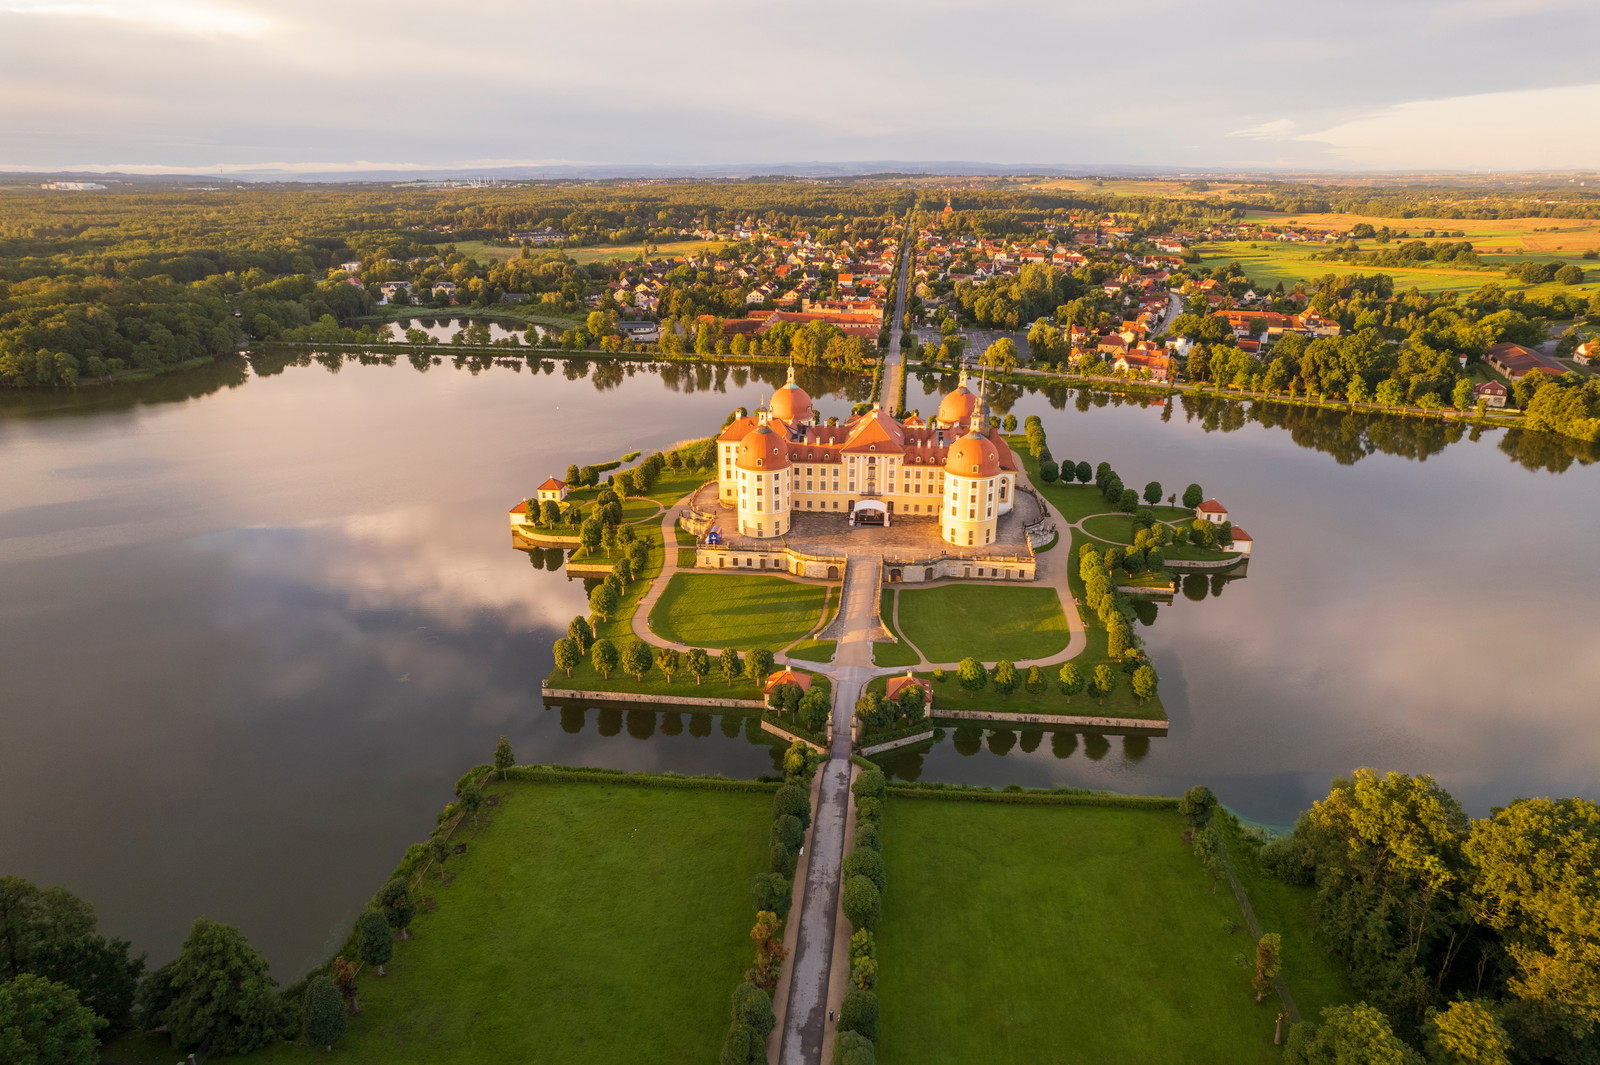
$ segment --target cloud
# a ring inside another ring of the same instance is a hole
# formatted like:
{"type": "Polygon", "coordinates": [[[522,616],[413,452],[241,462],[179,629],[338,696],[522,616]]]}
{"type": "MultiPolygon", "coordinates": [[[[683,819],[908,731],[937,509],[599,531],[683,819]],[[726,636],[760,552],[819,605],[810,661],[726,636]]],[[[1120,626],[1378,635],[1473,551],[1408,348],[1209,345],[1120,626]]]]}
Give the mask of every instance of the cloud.
{"type": "MultiPolygon", "coordinates": [[[[1336,157],[1346,164],[1383,169],[1423,168],[1528,170],[1545,169],[1590,169],[1600,166],[1600,127],[1591,119],[1600,109],[1600,83],[1573,86],[1494,92],[1401,103],[1314,132],[1282,134],[1285,138],[1328,145],[1336,157]]],[[[1256,128],[1264,129],[1286,123],[1289,130],[1295,123],[1282,120],[1256,128]]]]}
{"type": "Polygon", "coordinates": [[[162,32],[214,36],[256,37],[275,29],[276,21],[263,15],[217,3],[189,3],[182,0],[102,0],[93,3],[73,2],[69,0],[3,0],[0,4],[0,14],[98,20],[127,23],[162,32]]]}
{"type": "Polygon", "coordinates": [[[1272,140],[1281,140],[1291,137],[1298,128],[1298,123],[1291,119],[1278,119],[1247,128],[1231,131],[1228,136],[1272,140]]]}

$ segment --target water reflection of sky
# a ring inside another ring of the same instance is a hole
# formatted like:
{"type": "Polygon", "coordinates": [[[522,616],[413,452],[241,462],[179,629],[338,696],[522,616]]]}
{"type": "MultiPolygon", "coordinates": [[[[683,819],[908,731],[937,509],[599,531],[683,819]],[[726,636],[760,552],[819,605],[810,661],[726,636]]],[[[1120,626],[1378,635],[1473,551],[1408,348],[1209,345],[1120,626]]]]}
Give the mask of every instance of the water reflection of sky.
{"type": "MultiPolygon", "coordinates": [[[[541,709],[536,695],[554,636],[583,605],[582,587],[508,547],[504,508],[566,464],[662,446],[714,428],[734,403],[753,404],[782,374],[670,366],[671,389],[642,367],[548,363],[551,373],[435,366],[418,374],[403,358],[397,366],[291,367],[254,380],[226,377],[211,395],[172,376],[133,390],[10,400],[0,415],[0,635],[6,663],[6,743],[0,747],[0,870],[70,887],[96,902],[109,929],[164,957],[198,914],[239,923],[287,975],[319,959],[407,844],[422,838],[456,777],[508,733],[521,759],[749,775],[771,769],[771,749],[748,741],[736,719],[541,709]]],[[[1183,414],[1126,406],[1078,410],[1029,395],[1015,409],[1044,416],[1056,457],[1112,461],[1128,484],[1198,482],[1226,503],[1259,543],[1251,575],[1196,603],[1180,596],[1147,632],[1174,723],[1162,738],[963,732],[896,765],[904,775],[995,783],[1064,783],[1166,793],[1204,781],[1247,816],[1284,822],[1353,765],[1433,772],[1477,813],[1519,794],[1592,792],[1597,621],[1589,603],[1600,562],[1582,548],[1600,516],[1593,465],[1554,476],[1512,464],[1491,435],[1446,447],[1421,462],[1377,453],[1347,465],[1260,424],[1209,434],[1183,414]]],[[[823,401],[824,413],[847,413],[843,397],[823,401]]]]}

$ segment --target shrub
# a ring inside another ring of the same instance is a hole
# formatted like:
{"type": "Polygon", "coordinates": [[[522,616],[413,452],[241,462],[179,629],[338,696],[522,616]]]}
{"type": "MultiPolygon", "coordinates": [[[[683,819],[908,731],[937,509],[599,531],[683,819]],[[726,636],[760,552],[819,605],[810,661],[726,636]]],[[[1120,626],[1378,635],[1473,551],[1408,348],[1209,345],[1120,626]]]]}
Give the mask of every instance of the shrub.
{"type": "Polygon", "coordinates": [[[886,794],[887,786],[886,777],[880,769],[863,770],[852,785],[852,793],[858,800],[866,797],[881,798],[886,794]]]}
{"type": "Polygon", "coordinates": [[[857,1032],[840,1030],[836,1036],[832,1065],[876,1065],[874,1042],[857,1032]]]}
{"type": "Polygon", "coordinates": [[[769,844],[769,871],[776,873],[786,878],[792,878],[795,870],[795,852],[786,847],[781,841],[774,839],[769,844]]]}
{"type": "Polygon", "coordinates": [[[1197,785],[1187,790],[1179,801],[1179,809],[1191,827],[1198,828],[1205,826],[1210,820],[1218,801],[1209,788],[1203,785],[1197,785]]]}
{"type": "Polygon", "coordinates": [[[777,873],[767,872],[755,875],[752,886],[753,899],[757,910],[771,911],[782,917],[786,916],[792,903],[792,887],[788,879],[777,873]]]}
{"type": "Polygon", "coordinates": [[[732,1000],[731,1019],[735,1026],[747,1026],[759,1037],[764,1038],[775,1027],[775,1018],[769,994],[751,983],[742,983],[735,989],[732,1000]]]}
{"type": "Polygon", "coordinates": [[[878,828],[875,824],[858,820],[854,840],[855,847],[859,849],[864,848],[882,852],[881,840],[878,828]]]}
{"type": "Polygon", "coordinates": [[[841,874],[847,880],[854,876],[863,876],[872,881],[881,894],[886,888],[885,869],[881,854],[876,850],[857,848],[847,855],[843,862],[841,874]]]}
{"type": "Polygon", "coordinates": [[[773,843],[780,843],[791,853],[796,852],[803,846],[805,839],[805,828],[797,817],[785,814],[776,818],[772,822],[771,836],[773,843]]]}
{"type": "Polygon", "coordinates": [[[854,928],[874,929],[881,915],[881,895],[876,885],[866,876],[856,875],[845,880],[842,895],[842,904],[845,915],[854,928]]]}
{"type": "Polygon", "coordinates": [[[805,788],[792,784],[785,784],[774,793],[773,814],[775,818],[787,815],[797,818],[805,828],[810,826],[810,813],[809,796],[805,788]]]}
{"type": "Polygon", "coordinates": [[[839,1030],[856,1032],[871,1040],[876,1040],[879,1014],[879,1004],[874,992],[852,987],[846,994],[840,1007],[838,1024],[839,1030]]]}
{"type": "Polygon", "coordinates": [[[864,822],[874,824],[878,822],[881,816],[882,800],[874,797],[868,797],[857,800],[856,807],[858,825],[864,822]]]}
{"type": "Polygon", "coordinates": [[[730,1028],[718,1060],[720,1065],[748,1065],[752,1060],[752,1047],[760,1047],[764,1056],[764,1048],[754,1030],[749,1025],[734,1024],[730,1028]]]}
{"type": "Polygon", "coordinates": [[[1259,861],[1262,868],[1272,876],[1291,884],[1308,885],[1312,883],[1315,871],[1309,846],[1303,838],[1296,834],[1274,840],[1262,847],[1259,853],[1259,861]]]}

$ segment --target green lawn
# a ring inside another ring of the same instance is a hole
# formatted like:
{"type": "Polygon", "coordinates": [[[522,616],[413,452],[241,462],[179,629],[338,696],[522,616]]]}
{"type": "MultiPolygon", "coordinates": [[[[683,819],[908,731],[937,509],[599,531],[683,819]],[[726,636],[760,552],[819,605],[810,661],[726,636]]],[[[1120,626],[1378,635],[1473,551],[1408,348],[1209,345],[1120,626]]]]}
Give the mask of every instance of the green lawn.
{"type": "Polygon", "coordinates": [[[1133,520],[1130,515],[1101,515],[1089,518],[1083,521],[1081,528],[1091,536],[1117,544],[1131,544],[1133,537],[1133,520]]]}
{"type": "Polygon", "coordinates": [[[604,622],[591,619],[597,636],[616,640],[633,637],[632,620],[640,602],[652,583],[661,573],[664,562],[664,552],[659,527],[641,526],[638,534],[640,542],[647,543],[648,555],[644,571],[636,576],[634,581],[625,586],[624,594],[618,611],[604,622]]]}
{"type": "Polygon", "coordinates": [[[712,670],[701,684],[696,685],[692,676],[684,671],[675,674],[671,684],[654,665],[639,681],[619,669],[602,678],[585,658],[569,677],[560,669],[553,669],[546,682],[553,687],[586,691],[635,693],[678,696],[687,705],[693,705],[697,698],[758,700],[762,698],[761,686],[742,677],[732,686],[726,684],[716,662],[717,651],[711,650],[712,670]]]}
{"type": "Polygon", "coordinates": [[[805,639],[795,644],[787,653],[792,658],[821,663],[829,663],[836,653],[837,641],[831,640],[805,639]]]}
{"type": "Polygon", "coordinates": [[[437,902],[416,918],[414,940],[399,943],[387,977],[364,974],[360,987],[363,1011],[331,1056],[320,1049],[283,1046],[244,1059],[262,1065],[321,1062],[381,1065],[504,1062],[608,1063],[627,1061],[701,1063],[714,1060],[726,1031],[729,994],[752,955],[750,877],[766,868],[771,796],[762,792],[650,788],[619,784],[510,782],[489,786],[501,799],[483,830],[468,838],[468,852],[445,863],[442,879],[426,879],[419,895],[437,902]]]}
{"type": "Polygon", "coordinates": [[[1046,657],[1066,648],[1069,628],[1054,588],[993,585],[953,584],[936,588],[900,590],[899,621],[904,638],[919,648],[930,661],[952,663],[970,655],[986,662],[1046,657]]]}
{"type": "Polygon", "coordinates": [[[1181,837],[1184,825],[1176,812],[1063,805],[1030,806],[890,797],[882,814],[882,836],[888,886],[877,941],[881,1017],[876,1059],[884,1065],[931,1065],[979,1062],[1137,1062],[1143,1065],[1274,1062],[1281,1056],[1271,1043],[1277,1002],[1255,1003],[1249,983],[1253,945],[1230,891],[1214,887],[1181,837]]]}
{"type": "Polygon", "coordinates": [[[874,642],[872,657],[874,665],[879,667],[900,666],[914,666],[922,660],[914,649],[899,640],[892,642],[874,642]]]}
{"type": "Polygon", "coordinates": [[[760,646],[776,651],[808,635],[819,624],[826,597],[826,589],[818,585],[803,585],[776,575],[680,573],[673,576],[649,618],[652,630],[667,639],[696,646],[747,649],[760,646]]]}

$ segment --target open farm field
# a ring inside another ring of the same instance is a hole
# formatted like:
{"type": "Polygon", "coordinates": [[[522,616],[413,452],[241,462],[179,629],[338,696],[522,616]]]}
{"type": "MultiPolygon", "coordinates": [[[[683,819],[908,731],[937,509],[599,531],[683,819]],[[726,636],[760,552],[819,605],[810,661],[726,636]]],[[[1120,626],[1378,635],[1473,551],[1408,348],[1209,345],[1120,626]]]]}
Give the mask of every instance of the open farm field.
{"type": "MultiPolygon", "coordinates": [[[[1589,264],[1589,283],[1582,286],[1530,286],[1506,277],[1498,264],[1483,269],[1438,267],[1389,267],[1364,264],[1311,260],[1312,253],[1325,250],[1325,246],[1253,241],[1203,243],[1195,246],[1203,267],[1210,269],[1236,261],[1254,284],[1272,286],[1281,281],[1288,288],[1300,281],[1309,281],[1327,274],[1380,273],[1393,277],[1396,292],[1415,287],[1426,294],[1450,291],[1471,292],[1488,283],[1496,283],[1507,289],[1549,288],[1572,292],[1593,290],[1600,278],[1600,264],[1589,264]]],[[[1369,241],[1363,246],[1373,248],[1381,246],[1369,241]]],[[[1570,259],[1580,265],[1586,265],[1574,255],[1570,259]]]]}
{"type": "Polygon", "coordinates": [[[1395,218],[1334,213],[1290,215],[1264,211],[1246,213],[1246,220],[1344,230],[1364,222],[1377,229],[1387,225],[1394,231],[1406,230],[1419,240],[1424,230],[1463,232],[1480,252],[1564,254],[1573,258],[1590,248],[1600,249],[1600,220],[1532,217],[1505,219],[1395,218]]]}

